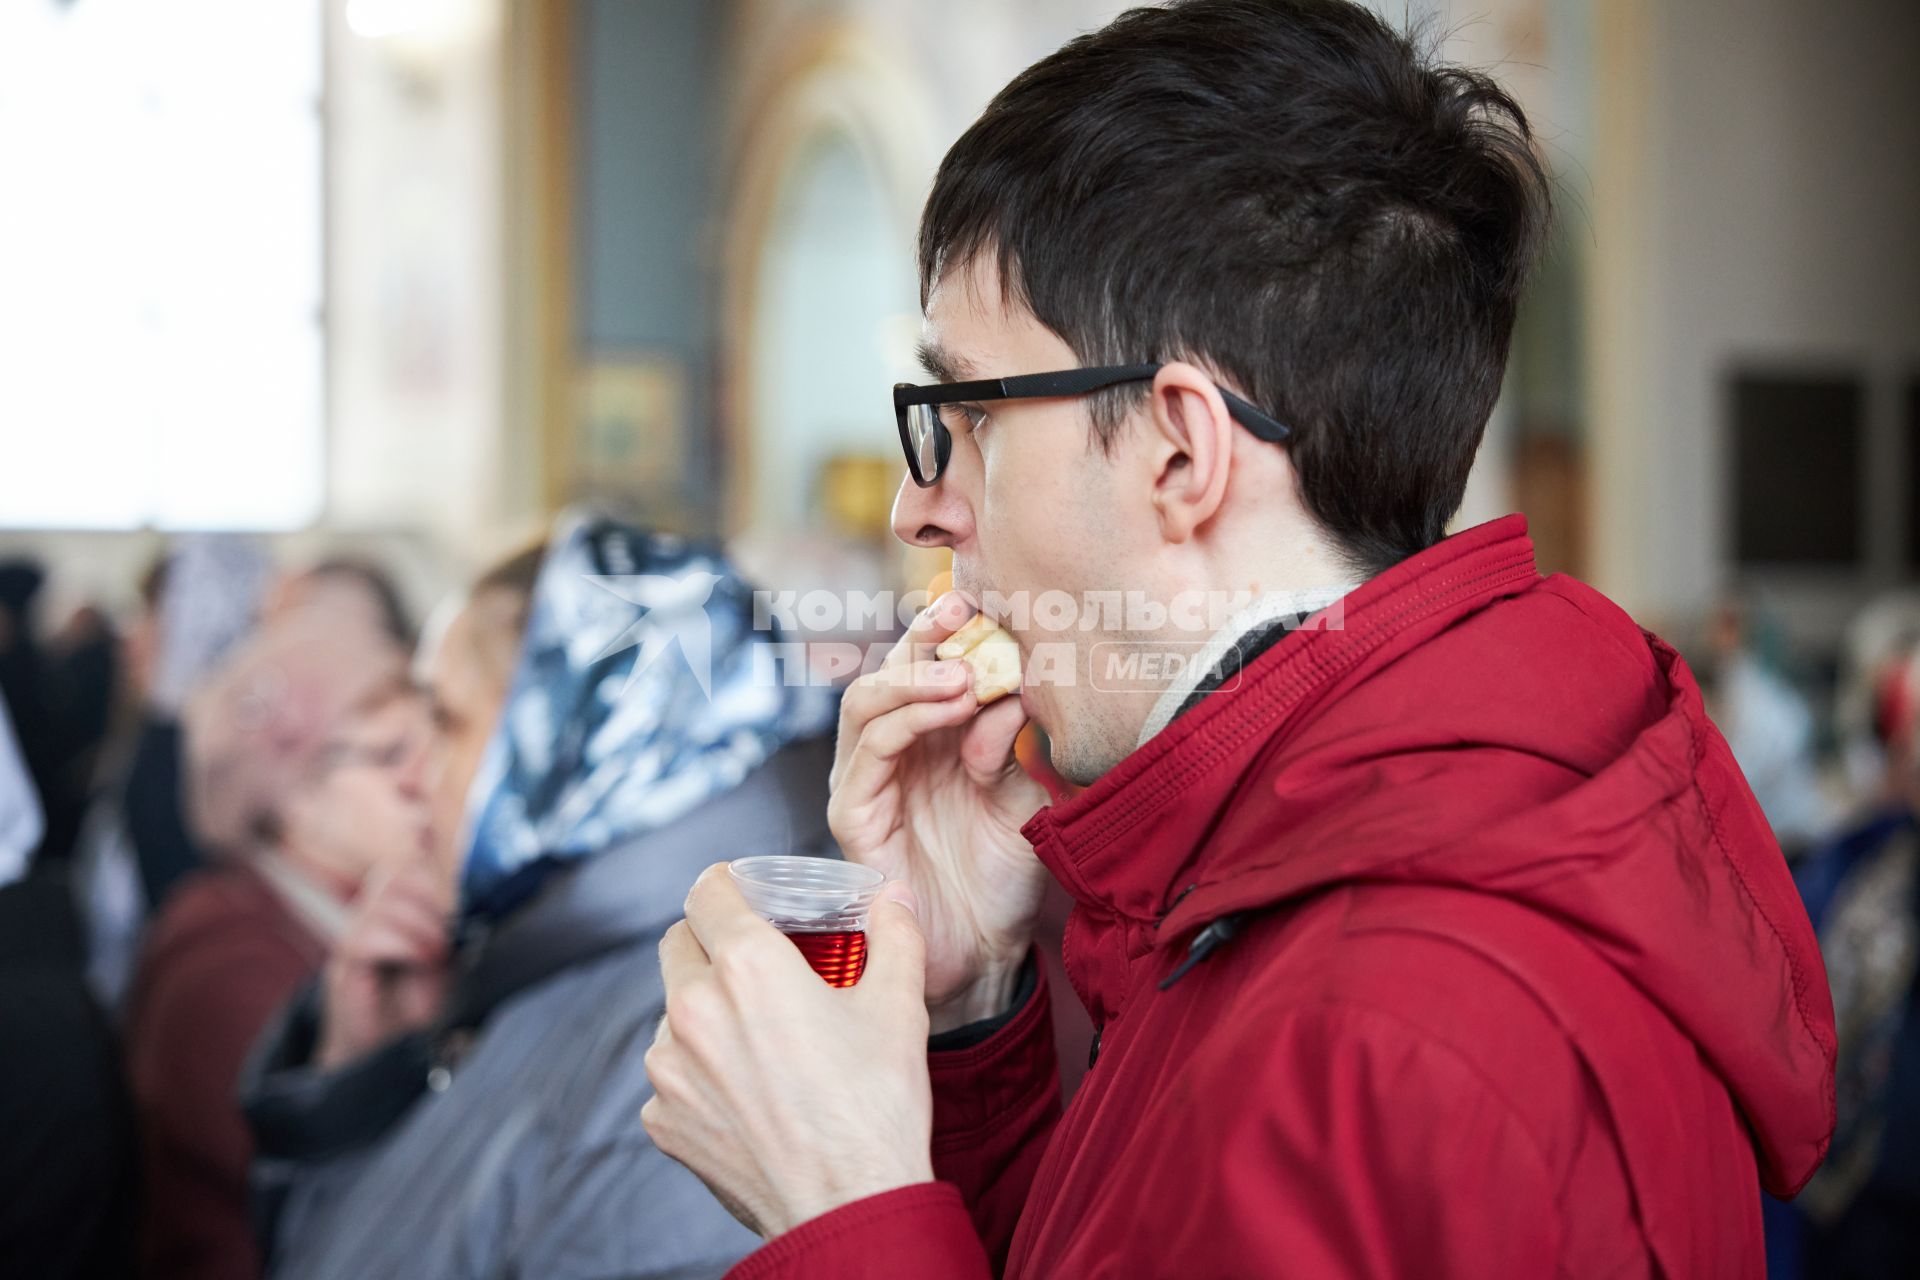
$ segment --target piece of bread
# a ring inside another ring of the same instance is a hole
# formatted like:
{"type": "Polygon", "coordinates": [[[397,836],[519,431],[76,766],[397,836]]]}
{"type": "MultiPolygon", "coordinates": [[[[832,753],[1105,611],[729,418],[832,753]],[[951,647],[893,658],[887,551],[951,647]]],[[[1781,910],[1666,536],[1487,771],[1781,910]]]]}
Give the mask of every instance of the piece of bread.
{"type": "Polygon", "coordinates": [[[942,660],[959,659],[965,662],[973,673],[972,689],[978,703],[984,705],[1019,690],[1022,683],[1021,661],[1018,646],[1011,636],[984,614],[976,614],[969,622],[936,647],[936,656],[942,660]]]}

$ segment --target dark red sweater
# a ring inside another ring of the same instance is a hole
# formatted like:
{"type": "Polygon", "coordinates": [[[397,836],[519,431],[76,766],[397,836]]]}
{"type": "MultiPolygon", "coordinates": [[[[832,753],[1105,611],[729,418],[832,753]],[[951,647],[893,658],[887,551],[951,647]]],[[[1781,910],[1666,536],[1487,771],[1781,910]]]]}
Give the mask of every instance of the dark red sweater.
{"type": "Polygon", "coordinates": [[[127,1062],[141,1135],[143,1195],[140,1247],[141,1274],[151,1280],[246,1280],[262,1271],[249,1223],[247,1189],[251,1142],[235,1099],[242,1064],[264,1025],[324,960],[324,945],[257,873],[241,867],[197,873],[175,892],[149,932],[129,1007],[127,1062]]]}

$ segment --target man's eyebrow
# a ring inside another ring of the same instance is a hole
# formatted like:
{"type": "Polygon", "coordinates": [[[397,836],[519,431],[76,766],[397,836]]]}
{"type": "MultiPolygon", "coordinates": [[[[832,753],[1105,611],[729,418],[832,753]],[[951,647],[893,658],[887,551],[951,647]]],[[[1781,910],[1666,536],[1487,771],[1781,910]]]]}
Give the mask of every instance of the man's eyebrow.
{"type": "Polygon", "coordinates": [[[917,355],[920,363],[932,380],[937,383],[948,383],[972,380],[974,370],[965,359],[947,351],[935,342],[923,341],[918,344],[917,355]]]}

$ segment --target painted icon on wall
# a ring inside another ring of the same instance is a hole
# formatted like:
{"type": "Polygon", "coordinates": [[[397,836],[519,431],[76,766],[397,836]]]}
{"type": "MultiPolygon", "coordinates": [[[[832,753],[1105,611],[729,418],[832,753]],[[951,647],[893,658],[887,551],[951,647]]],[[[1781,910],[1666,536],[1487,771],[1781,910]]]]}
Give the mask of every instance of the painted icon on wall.
{"type": "Polygon", "coordinates": [[[686,424],[687,374],[683,360],[653,353],[589,359],[579,371],[576,425],[571,471],[574,495],[615,502],[645,514],[650,523],[667,527],[688,515],[684,488],[688,473],[686,424]]]}

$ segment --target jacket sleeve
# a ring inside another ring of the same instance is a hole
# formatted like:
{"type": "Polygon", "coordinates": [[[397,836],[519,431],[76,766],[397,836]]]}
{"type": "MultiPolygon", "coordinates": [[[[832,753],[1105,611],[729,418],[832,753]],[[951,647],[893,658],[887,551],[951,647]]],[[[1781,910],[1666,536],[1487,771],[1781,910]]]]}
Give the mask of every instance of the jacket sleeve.
{"type": "Polygon", "coordinates": [[[1060,1083],[1044,964],[1034,962],[1035,992],[1007,1025],[982,1043],[965,1049],[929,1054],[934,1103],[932,1150],[935,1175],[957,1187],[998,1275],[1004,1268],[1011,1241],[1040,1160],[1061,1114],[1060,1083]]]}
{"type": "Polygon", "coordinates": [[[925,1280],[987,1280],[1001,1272],[1041,1156],[1060,1116],[1060,1088],[1044,968],[1034,966],[1039,975],[1032,996],[1006,1025],[976,1046],[928,1055],[934,1102],[932,1153],[937,1181],[899,1189],[857,1201],[809,1221],[773,1240],[729,1273],[729,1280],[768,1280],[833,1275],[845,1280],[880,1280],[909,1275],[925,1280]]]}

